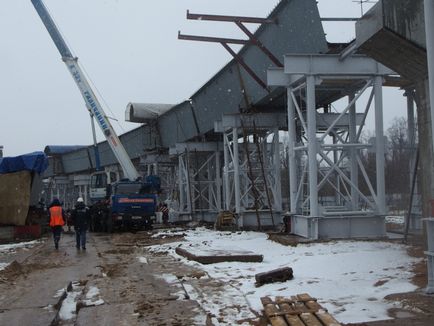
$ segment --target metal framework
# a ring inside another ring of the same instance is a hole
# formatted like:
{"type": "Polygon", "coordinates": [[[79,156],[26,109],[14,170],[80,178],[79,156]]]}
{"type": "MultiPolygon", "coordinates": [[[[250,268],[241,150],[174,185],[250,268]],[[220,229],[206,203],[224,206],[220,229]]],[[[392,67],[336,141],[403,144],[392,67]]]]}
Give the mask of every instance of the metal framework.
{"type": "Polygon", "coordinates": [[[243,59],[243,58],[234,51],[228,44],[235,44],[244,45],[251,44],[256,46],[278,67],[283,67],[283,65],[277,57],[244,25],[244,23],[257,24],[275,24],[276,20],[272,19],[252,17],[231,16],[200,14],[194,14],[187,11],[187,19],[192,20],[208,21],[231,22],[235,23],[246,35],[249,40],[214,37],[208,37],[182,34],[178,31],[178,39],[185,40],[207,42],[213,42],[220,43],[245,70],[260,86],[266,90],[268,90],[266,83],[259,77],[243,59]]]}
{"type": "Polygon", "coordinates": [[[279,118],[280,114],[242,114],[238,115],[224,115],[221,122],[216,124],[215,131],[223,133],[224,157],[223,182],[225,210],[234,211],[239,218],[238,223],[240,227],[260,226],[269,226],[278,223],[282,209],[281,180],[281,163],[279,129],[279,118]]]}
{"type": "Polygon", "coordinates": [[[339,55],[285,55],[285,69],[274,69],[268,71],[268,85],[287,86],[288,132],[289,140],[288,144],[290,179],[290,205],[292,213],[312,217],[340,216],[373,214],[382,215],[386,213],[384,172],[385,156],[385,148],[383,127],[382,86],[384,76],[394,74],[391,70],[364,56],[352,56],[341,62],[339,55]],[[348,97],[348,105],[338,114],[319,113],[316,101],[319,91],[341,84],[342,90],[348,97]],[[362,143],[361,134],[370,107],[374,105],[375,115],[375,144],[362,143]],[[371,147],[375,147],[376,169],[376,190],[369,178],[361,156],[362,152],[371,147]],[[326,184],[335,192],[336,205],[326,207],[320,206],[319,196],[320,192],[326,184]],[[370,90],[370,96],[362,114],[356,113],[356,105],[361,96],[370,90]],[[361,192],[359,184],[359,174],[363,175],[363,179],[370,193],[361,192]]]}
{"type": "Polygon", "coordinates": [[[181,217],[187,215],[191,215],[194,220],[213,221],[216,215],[222,208],[221,152],[221,145],[213,142],[203,143],[178,143],[175,147],[170,149],[170,154],[176,154],[178,159],[177,180],[178,196],[175,196],[178,202],[178,213],[181,217]]]}

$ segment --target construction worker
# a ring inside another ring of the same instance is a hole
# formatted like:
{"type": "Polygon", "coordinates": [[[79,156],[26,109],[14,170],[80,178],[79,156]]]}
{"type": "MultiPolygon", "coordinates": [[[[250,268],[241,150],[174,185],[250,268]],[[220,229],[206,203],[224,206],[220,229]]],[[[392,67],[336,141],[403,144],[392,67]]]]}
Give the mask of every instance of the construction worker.
{"type": "Polygon", "coordinates": [[[79,249],[86,250],[86,234],[90,221],[90,214],[89,210],[86,206],[82,197],[78,197],[75,207],[72,211],[71,215],[71,219],[74,226],[74,229],[76,233],[76,248],[79,249]]]}
{"type": "Polygon", "coordinates": [[[49,216],[50,220],[49,224],[52,229],[54,242],[55,246],[55,250],[59,248],[59,243],[61,235],[63,228],[62,228],[65,223],[65,217],[63,209],[61,206],[61,204],[57,198],[54,198],[53,201],[50,206],[49,211],[49,216]]]}

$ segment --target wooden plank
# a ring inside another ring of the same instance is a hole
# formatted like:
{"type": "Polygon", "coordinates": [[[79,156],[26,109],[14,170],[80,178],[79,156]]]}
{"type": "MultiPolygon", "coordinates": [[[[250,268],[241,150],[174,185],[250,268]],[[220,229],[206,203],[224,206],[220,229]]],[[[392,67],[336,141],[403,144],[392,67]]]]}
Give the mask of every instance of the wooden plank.
{"type": "Polygon", "coordinates": [[[305,302],[305,304],[308,309],[313,312],[316,312],[320,310],[324,310],[320,304],[315,301],[309,301],[305,302]]]}
{"type": "Polygon", "coordinates": [[[286,299],[280,296],[276,296],[276,303],[279,305],[280,311],[287,313],[284,316],[289,326],[305,326],[303,322],[299,317],[297,313],[292,305],[293,301],[291,300],[286,299]]]}
{"type": "Polygon", "coordinates": [[[329,313],[324,311],[325,312],[320,312],[316,313],[317,318],[322,322],[324,326],[341,326],[341,324],[332,316],[329,313]]]}
{"type": "Polygon", "coordinates": [[[321,322],[317,319],[315,315],[311,313],[302,313],[300,316],[300,318],[304,323],[307,326],[323,326],[321,322]]]}
{"type": "Polygon", "coordinates": [[[296,296],[298,301],[304,302],[313,301],[317,301],[317,299],[316,298],[312,298],[309,294],[305,293],[301,294],[297,294],[296,296]]]}
{"type": "Polygon", "coordinates": [[[268,297],[261,298],[262,303],[264,306],[264,310],[268,319],[274,322],[273,326],[282,326],[286,325],[293,326],[341,326],[341,324],[322,307],[317,301],[317,299],[312,297],[306,293],[299,294],[290,297],[276,296],[275,301],[268,297]],[[282,324],[282,319],[286,321],[287,324],[282,324]]]}
{"type": "Polygon", "coordinates": [[[276,314],[280,312],[273,302],[269,297],[264,297],[260,299],[264,307],[265,314],[269,320],[272,326],[289,326],[286,322],[284,317],[276,315],[276,314]]]}

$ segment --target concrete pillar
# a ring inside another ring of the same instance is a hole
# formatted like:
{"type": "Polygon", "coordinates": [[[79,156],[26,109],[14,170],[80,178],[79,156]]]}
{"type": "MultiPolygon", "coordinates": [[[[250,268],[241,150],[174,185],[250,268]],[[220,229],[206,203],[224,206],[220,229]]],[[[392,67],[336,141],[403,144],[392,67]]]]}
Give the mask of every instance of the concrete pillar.
{"type": "MultiPolygon", "coordinates": [[[[358,173],[357,152],[357,148],[349,148],[350,166],[350,173],[351,181],[353,184],[351,187],[351,202],[352,210],[358,210],[359,197],[358,188],[358,173]]],[[[349,142],[352,144],[356,143],[357,139],[357,134],[356,111],[356,107],[355,103],[349,108],[349,142]]],[[[354,97],[355,97],[353,93],[348,98],[349,102],[353,101],[354,97]]]]}
{"type": "Polygon", "coordinates": [[[289,183],[290,205],[290,213],[297,213],[297,204],[296,200],[297,194],[297,173],[296,158],[294,149],[296,141],[296,135],[295,112],[295,106],[293,102],[292,95],[292,89],[288,87],[287,92],[287,104],[288,126],[288,156],[289,178],[289,183]]]}
{"type": "Polygon", "coordinates": [[[384,137],[383,114],[383,100],[382,87],[383,79],[381,76],[377,76],[374,81],[375,105],[375,118],[376,152],[376,167],[377,189],[378,211],[379,215],[386,215],[385,185],[385,144],[384,137]]]}
{"type": "Polygon", "coordinates": [[[235,196],[235,210],[238,215],[241,211],[241,205],[240,184],[240,177],[239,156],[238,131],[238,128],[233,128],[233,135],[232,139],[233,143],[233,155],[234,177],[234,184],[235,190],[234,188],[235,196]]]}
{"type": "Polygon", "coordinates": [[[306,93],[307,103],[308,147],[308,157],[309,165],[308,163],[309,175],[309,187],[310,209],[310,217],[319,217],[318,192],[317,188],[318,174],[317,158],[316,117],[315,86],[315,77],[311,75],[306,77],[307,84],[307,88],[306,93]]]}

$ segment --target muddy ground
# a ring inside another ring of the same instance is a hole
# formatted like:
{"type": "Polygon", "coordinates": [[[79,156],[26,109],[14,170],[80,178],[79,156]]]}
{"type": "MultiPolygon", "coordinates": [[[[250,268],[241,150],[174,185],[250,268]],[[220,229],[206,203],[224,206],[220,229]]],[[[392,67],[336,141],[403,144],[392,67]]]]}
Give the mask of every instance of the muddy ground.
{"type": "MultiPolygon", "coordinates": [[[[0,325],[195,325],[212,325],[210,316],[183,290],[187,282],[198,294],[223,290],[224,285],[218,280],[211,279],[202,272],[183,264],[178,260],[163,253],[152,253],[147,250],[148,246],[161,243],[168,243],[181,240],[183,236],[156,238],[145,232],[138,233],[90,234],[86,251],[76,250],[74,243],[74,235],[64,233],[59,251],[54,250],[51,239],[47,239],[29,250],[20,250],[6,257],[0,257],[2,261],[12,262],[6,269],[0,272],[0,325]],[[64,297],[61,290],[67,287],[71,282],[78,282],[81,286],[77,301],[76,315],[67,321],[60,318],[59,309],[64,297]],[[105,302],[100,305],[86,303],[86,293],[95,286],[100,292],[98,297],[105,302]],[[177,277],[178,282],[167,284],[161,276],[165,274],[171,274],[177,277]]],[[[357,324],[377,326],[393,325],[434,326],[434,296],[428,296],[422,291],[426,284],[426,264],[423,262],[414,267],[415,276],[413,281],[419,288],[416,292],[392,295],[386,299],[402,301],[403,308],[393,309],[389,313],[393,320],[357,324]]],[[[408,253],[417,257],[423,257],[423,242],[418,238],[409,238],[412,246],[408,253]]],[[[282,235],[274,235],[270,238],[287,245],[294,245],[298,239],[282,235]]],[[[237,308],[235,304],[226,311],[221,311],[218,321],[223,322],[228,314],[236,313],[237,308]]],[[[258,315],[254,320],[244,320],[253,325],[266,325],[265,320],[258,315]]]]}

